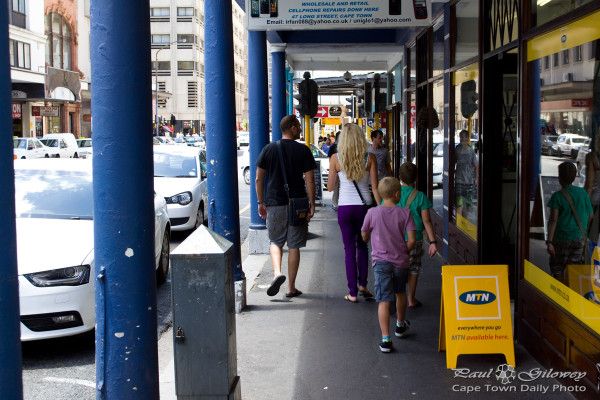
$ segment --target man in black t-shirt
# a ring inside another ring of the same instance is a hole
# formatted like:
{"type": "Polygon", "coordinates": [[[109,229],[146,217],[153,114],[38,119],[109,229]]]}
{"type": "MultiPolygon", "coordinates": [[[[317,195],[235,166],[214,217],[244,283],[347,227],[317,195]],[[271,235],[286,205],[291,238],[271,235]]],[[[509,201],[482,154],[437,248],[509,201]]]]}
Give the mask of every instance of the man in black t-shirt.
{"type": "Polygon", "coordinates": [[[300,248],[306,246],[306,240],[308,232],[308,221],[313,217],[315,210],[315,192],[314,171],[316,164],[309,148],[297,142],[302,130],[300,123],[294,115],[287,115],[281,121],[280,125],[282,133],[281,147],[285,166],[286,177],[289,188],[289,197],[284,188],[284,182],[276,141],[265,146],[258,157],[255,183],[258,202],[258,211],[261,218],[266,219],[267,230],[270,242],[270,252],[275,276],[267,292],[270,297],[277,294],[281,285],[285,282],[286,278],[281,272],[281,265],[283,250],[283,245],[287,242],[289,251],[288,258],[288,267],[289,279],[286,297],[294,297],[303,293],[295,287],[295,282],[300,260],[300,248]],[[305,224],[298,226],[290,226],[288,222],[289,198],[299,198],[308,196],[310,203],[310,210],[305,224]],[[268,172],[266,195],[264,189],[264,182],[268,172]]]}

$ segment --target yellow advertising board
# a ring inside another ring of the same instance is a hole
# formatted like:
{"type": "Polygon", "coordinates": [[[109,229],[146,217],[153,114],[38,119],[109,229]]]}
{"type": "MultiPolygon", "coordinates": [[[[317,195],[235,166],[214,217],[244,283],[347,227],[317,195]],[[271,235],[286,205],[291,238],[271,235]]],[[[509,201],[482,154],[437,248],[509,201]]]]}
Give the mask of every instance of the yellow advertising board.
{"type": "Polygon", "coordinates": [[[514,367],[515,363],[512,321],[508,283],[508,265],[448,265],[442,267],[442,304],[441,311],[439,351],[446,350],[447,369],[456,368],[458,356],[462,354],[505,354],[506,362],[514,367]]]}
{"type": "MultiPolygon", "coordinates": [[[[590,266],[568,266],[568,275],[569,287],[554,278],[546,272],[526,260],[525,261],[524,276],[526,280],[560,306],[572,315],[600,335],[600,291],[595,285],[596,276],[587,274],[583,275],[579,274],[585,270],[590,271],[590,266]]],[[[591,266],[593,272],[595,265],[599,265],[599,249],[597,246],[593,254],[591,266]]]]}
{"type": "Polygon", "coordinates": [[[337,117],[338,118],[322,118],[321,121],[321,125],[340,125],[341,123],[341,118],[337,117]]]}
{"type": "Polygon", "coordinates": [[[458,213],[456,215],[456,226],[464,232],[475,241],[477,241],[477,227],[471,222],[469,220],[458,213]]]}

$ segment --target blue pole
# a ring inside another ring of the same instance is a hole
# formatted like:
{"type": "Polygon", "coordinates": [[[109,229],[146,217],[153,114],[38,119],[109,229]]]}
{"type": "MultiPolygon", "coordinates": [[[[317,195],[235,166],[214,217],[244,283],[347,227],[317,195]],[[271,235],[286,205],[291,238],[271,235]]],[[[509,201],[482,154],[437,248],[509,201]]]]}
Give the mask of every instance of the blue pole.
{"type": "Polygon", "coordinates": [[[266,41],[266,32],[254,31],[248,31],[248,68],[249,118],[250,125],[249,136],[250,187],[251,222],[249,228],[252,229],[266,229],[266,222],[259,216],[258,211],[257,197],[254,183],[256,176],[256,162],[260,153],[263,148],[269,141],[268,134],[269,129],[268,82],[268,75],[266,41]]]}
{"type": "Polygon", "coordinates": [[[271,53],[272,60],[271,71],[272,76],[271,83],[271,111],[272,115],[271,119],[272,135],[272,141],[276,141],[282,139],[282,133],[280,127],[280,123],[282,119],[286,115],[286,81],[285,58],[285,53],[284,49],[277,49],[271,53]]]}
{"type": "Polygon", "coordinates": [[[294,110],[293,99],[293,79],[294,75],[291,71],[290,73],[291,68],[287,67],[286,68],[286,77],[288,89],[288,102],[287,115],[291,115],[294,113],[293,108],[294,110]]]}
{"type": "MultiPolygon", "coordinates": [[[[531,109],[530,117],[531,135],[530,145],[531,153],[530,170],[532,171],[530,189],[531,187],[530,198],[532,201],[535,197],[536,191],[538,184],[539,175],[541,174],[541,123],[540,119],[541,115],[541,84],[540,79],[534,79],[531,80],[531,103],[530,101],[531,109]]],[[[540,64],[540,59],[530,62],[530,70],[535,72],[531,75],[535,77],[539,70],[540,64]]]]}
{"type": "Polygon", "coordinates": [[[149,4],[147,0],[91,0],[92,92],[95,152],[93,162],[96,327],[96,395],[98,399],[159,399],[157,343],[156,288],[154,246],[154,215],[151,71],[149,4]],[[126,135],[135,140],[136,146],[130,146],[123,140],[126,135]]]}
{"type": "Polygon", "coordinates": [[[0,13],[0,123],[3,127],[0,146],[0,185],[2,192],[0,200],[0,251],[2,258],[0,265],[0,319],[2,326],[0,333],[0,396],[9,400],[23,398],[22,375],[22,358],[20,336],[20,321],[17,262],[15,214],[14,174],[12,140],[11,90],[11,75],[9,57],[8,13],[0,13]]]}
{"type": "Polygon", "coordinates": [[[210,0],[205,2],[205,87],[206,109],[206,138],[208,179],[209,227],[234,244],[235,281],[243,280],[244,276],[241,266],[239,209],[239,196],[237,183],[237,164],[235,106],[235,87],[233,47],[232,5],[230,1],[210,0]]]}

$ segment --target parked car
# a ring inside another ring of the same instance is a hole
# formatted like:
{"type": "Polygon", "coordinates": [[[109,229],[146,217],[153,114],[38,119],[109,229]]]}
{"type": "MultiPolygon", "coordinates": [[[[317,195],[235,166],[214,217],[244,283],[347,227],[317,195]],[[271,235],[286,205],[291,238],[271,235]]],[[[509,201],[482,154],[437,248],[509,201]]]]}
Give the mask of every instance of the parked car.
{"type": "Polygon", "coordinates": [[[315,145],[311,143],[310,148],[314,158],[320,161],[320,169],[322,182],[324,190],[327,190],[327,186],[329,170],[329,159],[326,153],[320,149],[315,145]]]}
{"type": "Polygon", "coordinates": [[[78,152],[79,157],[84,158],[91,158],[93,155],[92,143],[92,139],[90,138],[80,138],[78,139],[77,140],[77,144],[79,148],[79,154],[78,152]]]}
{"type": "Polygon", "coordinates": [[[207,208],[206,151],[197,147],[179,146],[154,146],[154,186],[156,191],[165,196],[171,223],[171,230],[178,231],[195,229],[201,224],[206,222],[207,208]]]}
{"type": "Polygon", "coordinates": [[[561,156],[561,152],[560,148],[557,143],[558,137],[557,135],[541,135],[541,155],[557,156],[561,156]]]}
{"type": "Polygon", "coordinates": [[[564,156],[575,157],[580,147],[586,144],[586,141],[590,141],[590,138],[583,136],[572,134],[561,134],[557,140],[557,144],[561,152],[560,156],[564,156]]]}
{"type": "Polygon", "coordinates": [[[171,137],[165,136],[156,136],[152,138],[154,139],[155,144],[160,144],[173,145],[176,143],[175,142],[171,137]]]}
{"type": "Polygon", "coordinates": [[[433,183],[438,185],[440,188],[443,184],[443,168],[444,154],[443,137],[441,142],[433,143],[433,172],[432,170],[433,178],[433,183]]]}
{"type": "Polygon", "coordinates": [[[242,147],[248,147],[249,145],[249,132],[242,131],[238,131],[240,132],[237,132],[237,148],[239,149],[242,147]]]}
{"type": "Polygon", "coordinates": [[[73,133],[51,133],[43,136],[40,140],[44,145],[48,147],[48,152],[50,157],[59,158],[79,158],[79,148],[73,133]]]}
{"type": "MultiPolygon", "coordinates": [[[[18,273],[21,323],[21,340],[26,341],[74,335],[94,329],[94,279],[95,275],[92,187],[92,162],[85,160],[50,160],[15,160],[15,191],[18,273]]],[[[164,198],[154,195],[155,217],[155,237],[154,250],[158,282],[164,281],[168,275],[170,226],[164,198]]]]}
{"type": "Polygon", "coordinates": [[[13,147],[14,159],[20,159],[43,158],[48,158],[49,156],[47,149],[37,138],[13,138],[13,147]]]}
{"type": "Polygon", "coordinates": [[[250,183],[250,174],[249,157],[249,153],[247,150],[242,153],[242,155],[240,159],[240,163],[238,166],[242,174],[243,179],[245,183],[245,184],[249,185],[250,183]]]}

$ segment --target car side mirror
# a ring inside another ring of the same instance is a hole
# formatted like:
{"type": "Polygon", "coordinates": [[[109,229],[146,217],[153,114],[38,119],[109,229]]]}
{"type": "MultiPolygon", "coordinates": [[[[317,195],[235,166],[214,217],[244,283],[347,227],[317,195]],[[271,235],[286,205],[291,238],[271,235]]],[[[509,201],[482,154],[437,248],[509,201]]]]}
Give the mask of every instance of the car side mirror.
{"type": "Polygon", "coordinates": [[[34,150],[34,146],[31,145],[27,147],[27,150],[34,150]]]}

